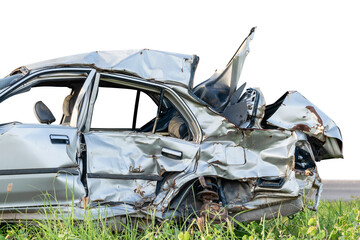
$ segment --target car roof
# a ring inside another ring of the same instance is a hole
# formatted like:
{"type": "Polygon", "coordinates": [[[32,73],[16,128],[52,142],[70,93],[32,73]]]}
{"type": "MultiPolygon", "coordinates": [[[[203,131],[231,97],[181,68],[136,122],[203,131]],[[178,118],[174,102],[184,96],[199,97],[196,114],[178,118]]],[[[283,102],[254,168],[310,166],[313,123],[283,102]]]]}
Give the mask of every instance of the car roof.
{"type": "Polygon", "coordinates": [[[179,84],[192,90],[194,74],[198,61],[198,56],[175,53],[146,49],[141,50],[100,51],[97,51],[69,56],[54,59],[26,65],[14,70],[11,75],[19,72],[26,73],[46,68],[64,67],[68,66],[85,67],[93,67],[102,70],[121,73],[140,77],[144,79],[157,81],[166,84],[179,84]]]}

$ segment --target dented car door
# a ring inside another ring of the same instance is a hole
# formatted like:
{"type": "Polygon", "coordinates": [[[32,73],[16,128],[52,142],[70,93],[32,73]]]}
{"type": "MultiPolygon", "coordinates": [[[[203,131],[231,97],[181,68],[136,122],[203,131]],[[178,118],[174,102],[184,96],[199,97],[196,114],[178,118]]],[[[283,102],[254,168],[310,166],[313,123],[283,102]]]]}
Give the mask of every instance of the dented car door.
{"type": "MultiPolygon", "coordinates": [[[[114,89],[118,87],[122,89],[128,87],[130,87],[139,94],[141,90],[142,98],[147,94],[157,99],[157,107],[158,112],[153,112],[151,116],[152,120],[138,129],[133,122],[132,129],[122,128],[114,128],[110,129],[102,128],[89,128],[89,131],[84,133],[87,156],[87,183],[90,200],[93,202],[105,203],[118,202],[139,206],[150,202],[155,198],[156,194],[157,183],[163,180],[166,175],[171,173],[180,172],[194,167],[199,146],[188,136],[183,139],[170,135],[168,124],[176,116],[180,116],[174,113],[175,109],[170,104],[164,89],[151,87],[144,85],[138,88],[133,85],[128,85],[124,84],[113,85],[114,89]],[[169,110],[165,107],[162,99],[167,99],[169,110]]],[[[129,102],[113,102],[117,106],[113,111],[123,111],[123,116],[128,114],[124,109],[124,105],[134,104],[129,102]]],[[[99,82],[100,87],[105,86],[109,87],[115,81],[103,79],[99,82]]],[[[135,104],[135,111],[137,114],[138,101],[135,104]]],[[[110,118],[110,116],[106,115],[102,118],[110,118]]],[[[136,122],[136,114],[134,114],[134,121],[136,122]]],[[[152,101],[149,96],[148,100],[152,101]]],[[[98,94],[91,94],[95,96],[98,94]]],[[[97,106],[95,102],[95,109],[97,106]]]]}
{"type": "Polygon", "coordinates": [[[86,111],[86,95],[85,93],[93,81],[95,71],[75,69],[69,70],[47,70],[34,73],[23,79],[23,80],[2,93],[0,97],[1,101],[5,101],[10,97],[29,91],[33,88],[46,84],[46,86],[58,86],[66,78],[74,77],[79,78],[70,74],[77,74],[84,79],[79,88],[80,92],[77,97],[71,119],[66,125],[63,118],[61,125],[23,123],[17,122],[12,122],[0,125],[0,146],[1,158],[7,160],[2,163],[0,170],[0,186],[8,186],[0,189],[0,201],[3,208],[11,207],[17,207],[42,206],[50,204],[55,205],[60,205],[69,204],[73,201],[78,202],[85,196],[85,189],[81,179],[81,172],[77,156],[78,148],[78,133],[77,120],[83,118],[82,116],[86,111]]]}
{"type": "Polygon", "coordinates": [[[87,182],[89,190],[89,196],[92,201],[105,202],[124,202],[133,205],[142,205],[147,202],[151,202],[155,196],[156,186],[157,182],[162,180],[165,173],[176,172],[181,172],[193,163],[197,151],[197,147],[190,143],[175,139],[154,134],[138,133],[129,131],[119,132],[100,132],[95,131],[85,134],[85,139],[87,146],[87,182]]]}

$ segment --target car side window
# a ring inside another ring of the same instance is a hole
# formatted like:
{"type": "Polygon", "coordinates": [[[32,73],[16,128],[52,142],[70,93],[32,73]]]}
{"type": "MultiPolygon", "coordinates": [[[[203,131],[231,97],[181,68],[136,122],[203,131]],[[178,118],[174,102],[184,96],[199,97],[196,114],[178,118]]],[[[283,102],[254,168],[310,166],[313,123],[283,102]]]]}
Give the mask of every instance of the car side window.
{"type": "Polygon", "coordinates": [[[100,86],[107,83],[100,83],[96,99],[94,106],[90,128],[92,131],[103,130],[122,131],[151,132],[165,136],[169,136],[189,140],[191,139],[186,123],[181,115],[168,99],[159,93],[120,86],[116,87],[100,86]]]}
{"type": "Polygon", "coordinates": [[[12,96],[4,101],[0,105],[0,124],[12,122],[17,122],[33,124],[38,124],[39,122],[34,113],[34,104],[40,101],[44,103],[52,113],[56,120],[53,124],[60,124],[63,114],[63,101],[65,97],[71,93],[71,89],[67,87],[59,87],[44,86],[40,87],[33,87],[28,91],[12,96]]]}
{"type": "MultiPolygon", "coordinates": [[[[121,88],[99,87],[96,102],[94,107],[91,125],[91,128],[100,129],[132,129],[137,90],[131,89],[121,88]]],[[[156,116],[157,105],[155,103],[148,95],[143,92],[140,92],[136,124],[135,128],[139,128],[156,116]]]]}

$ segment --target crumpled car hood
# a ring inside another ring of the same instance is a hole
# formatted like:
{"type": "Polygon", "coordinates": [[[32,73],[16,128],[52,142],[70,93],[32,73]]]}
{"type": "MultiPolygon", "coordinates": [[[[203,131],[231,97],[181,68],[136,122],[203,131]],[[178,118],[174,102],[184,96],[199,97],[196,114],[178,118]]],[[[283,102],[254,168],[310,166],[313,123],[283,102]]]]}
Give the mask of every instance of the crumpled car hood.
{"type": "Polygon", "coordinates": [[[274,126],[283,129],[295,131],[301,131],[310,136],[310,143],[312,144],[316,159],[317,160],[336,158],[343,158],[342,149],[342,138],[340,130],[333,120],[332,120],[317,107],[298,92],[296,91],[286,93],[277,101],[273,104],[266,106],[265,115],[262,123],[268,125],[268,127],[274,126]]]}

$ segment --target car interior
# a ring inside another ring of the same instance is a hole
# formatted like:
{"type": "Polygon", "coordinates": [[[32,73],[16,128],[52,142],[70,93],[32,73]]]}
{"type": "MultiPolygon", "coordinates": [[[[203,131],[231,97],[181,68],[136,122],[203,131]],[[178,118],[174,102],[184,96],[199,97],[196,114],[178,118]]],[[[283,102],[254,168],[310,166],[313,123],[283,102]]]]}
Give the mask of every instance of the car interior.
{"type": "MultiPolygon", "coordinates": [[[[191,140],[191,134],[189,134],[188,127],[184,119],[179,112],[165,96],[161,97],[161,93],[134,88],[109,81],[100,80],[97,98],[100,98],[102,92],[106,88],[110,88],[114,89],[113,94],[122,94],[121,90],[132,91],[134,95],[134,103],[130,102],[126,104],[131,106],[130,107],[122,110],[123,106],[119,99],[119,103],[113,103],[114,104],[119,104],[119,108],[113,110],[123,111],[121,115],[128,115],[133,117],[124,128],[106,128],[91,127],[91,130],[111,130],[115,131],[120,130],[127,130],[139,132],[150,132],[166,136],[174,137],[186,140],[191,140]],[[152,104],[153,106],[152,112],[146,112],[146,116],[144,116],[145,122],[139,118],[146,108],[151,107],[152,104]],[[117,90],[120,93],[116,93],[117,90]]],[[[99,99],[95,102],[93,118],[95,117],[97,105],[99,99]]],[[[112,110],[109,114],[109,115],[114,114],[112,110]]],[[[109,100],[114,102],[114,99],[109,100]]]]}

